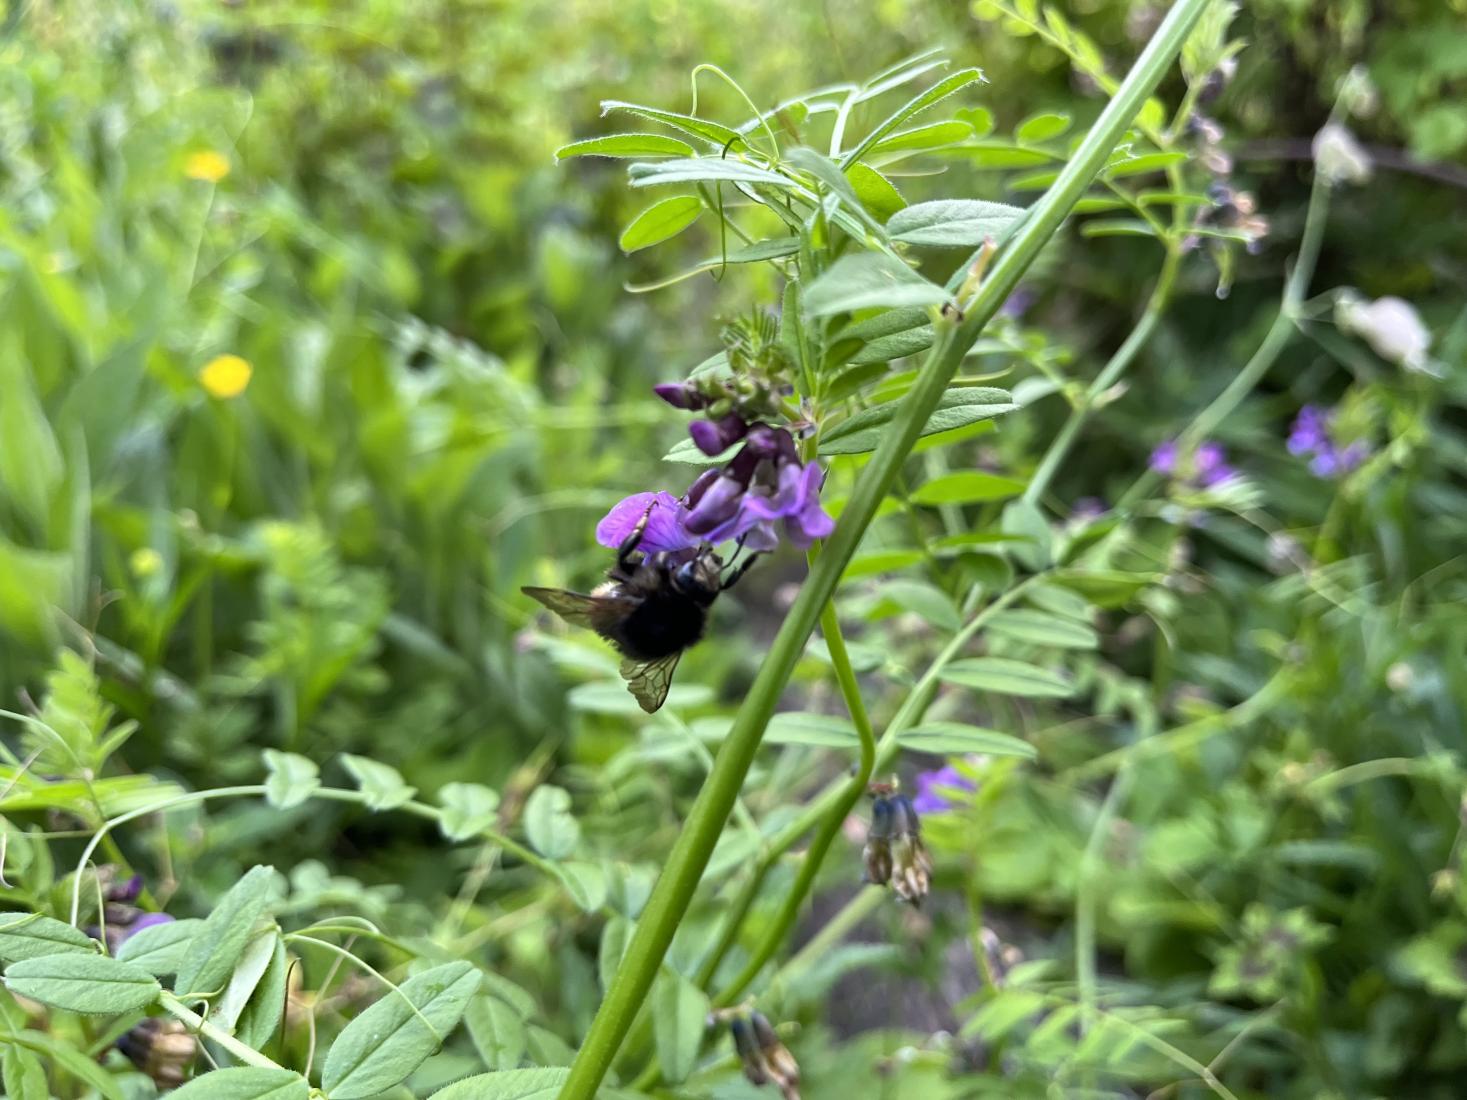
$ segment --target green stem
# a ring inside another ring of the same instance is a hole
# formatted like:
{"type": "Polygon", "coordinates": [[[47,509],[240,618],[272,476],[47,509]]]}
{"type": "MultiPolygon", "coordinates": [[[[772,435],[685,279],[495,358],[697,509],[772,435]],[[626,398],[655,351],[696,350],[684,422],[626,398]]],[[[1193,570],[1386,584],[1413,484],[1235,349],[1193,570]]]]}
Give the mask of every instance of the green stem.
{"type": "Polygon", "coordinates": [[[1166,255],[1157,280],[1139,321],[1087,389],[1049,446],[1023,495],[1025,502],[1038,504],[1080,432],[1094,410],[1096,401],[1116,383],[1151,337],[1170,302],[1181,260],[1181,250],[1169,242],[1166,255]]]}
{"type": "Polygon", "coordinates": [[[195,1013],[172,994],[165,991],[159,994],[159,1003],[166,1011],[186,1025],[189,1029],[213,1042],[243,1064],[264,1069],[282,1069],[280,1065],[237,1039],[232,1035],[195,1013]]]}
{"type": "Polygon", "coordinates": [[[933,347],[879,446],[862,472],[831,538],[790,609],[718,755],[714,769],[692,809],[642,915],[609,992],[599,1008],[560,1093],[560,1100],[592,1100],[647,994],[696,889],[784,689],[823,610],[886,493],[966,353],[1093,180],[1169,67],[1209,0],[1178,0],[1049,191],[1037,202],[989,272],[958,327],[946,329],[933,347]]]}
{"type": "Polygon", "coordinates": [[[857,769],[825,817],[804,858],[796,879],[777,914],[742,970],[714,1000],[715,1008],[733,1004],[783,944],[818,874],[830,847],[850,812],[866,790],[876,764],[876,737],[860,695],[859,687],[832,603],[827,602],[821,614],[821,625],[842,694],[860,739],[860,759],[857,769]]]}
{"type": "Polygon", "coordinates": [[[887,889],[877,886],[867,886],[858,891],[832,918],[823,925],[818,933],[780,968],[771,984],[793,980],[843,939],[844,935],[883,904],[888,896],[887,889]]]}
{"type": "MultiPolygon", "coordinates": [[[[1329,185],[1321,174],[1315,173],[1299,251],[1283,292],[1280,310],[1254,354],[1221,393],[1198,414],[1177,440],[1184,450],[1195,446],[1223,421],[1252,391],[1285,348],[1296,331],[1300,311],[1317,264],[1327,218],[1329,185]]],[[[1148,470],[1120,498],[1116,509],[1123,511],[1132,506],[1157,484],[1160,475],[1148,470]]]]}

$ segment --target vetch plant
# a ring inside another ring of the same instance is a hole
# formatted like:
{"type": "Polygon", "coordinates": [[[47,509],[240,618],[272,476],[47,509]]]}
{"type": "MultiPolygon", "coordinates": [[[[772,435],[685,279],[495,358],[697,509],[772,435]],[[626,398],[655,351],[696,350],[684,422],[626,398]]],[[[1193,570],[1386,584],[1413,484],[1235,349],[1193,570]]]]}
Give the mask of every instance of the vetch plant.
{"type": "MultiPolygon", "coordinates": [[[[963,388],[949,389],[966,353],[1102,168],[1176,56],[1206,5],[1205,0],[1180,0],[1040,201],[1024,212],[955,199],[894,211],[883,224],[856,190],[853,175],[880,187],[880,171],[853,172],[914,116],[980,79],[975,69],[956,73],[916,96],[858,140],[848,143],[846,131],[853,109],[874,86],[842,88],[815,98],[800,114],[834,113],[826,155],[805,147],[782,150],[770,116],[759,115],[736,127],[652,108],[613,102],[606,109],[659,121],[707,152],[632,166],[634,186],[689,185],[718,206],[724,185],[770,213],[786,228],[783,236],[754,239],[729,218],[722,223],[746,241],[743,250],[724,254],[721,262],[750,262],[775,256],[789,270],[781,320],[817,426],[812,448],[818,456],[827,407],[836,396],[862,392],[862,374],[830,371],[849,360],[826,356],[840,316],[877,307],[898,312],[884,332],[908,334],[907,354],[928,342],[931,349],[903,397],[846,418],[845,424],[885,424],[833,530],[812,563],[811,571],[768,653],[632,935],[617,974],[561,1090],[562,1100],[591,1100],[618,1053],[695,891],[799,653],[820,621],[863,746],[853,792],[839,798],[806,858],[792,903],[772,929],[777,947],[834,831],[876,766],[877,748],[851,670],[839,655],[843,647],[830,601],[839,579],[913,445],[923,434],[975,422],[993,414],[997,400],[973,401],[963,388]],[[979,250],[940,285],[911,268],[900,247],[909,244],[958,246],[979,250]],[[946,409],[982,410],[930,421],[946,409]],[[978,263],[999,244],[985,271],[978,263]]],[[[745,973],[763,966],[758,952],[745,973]]],[[[594,140],[574,152],[597,152],[594,140]]]]}

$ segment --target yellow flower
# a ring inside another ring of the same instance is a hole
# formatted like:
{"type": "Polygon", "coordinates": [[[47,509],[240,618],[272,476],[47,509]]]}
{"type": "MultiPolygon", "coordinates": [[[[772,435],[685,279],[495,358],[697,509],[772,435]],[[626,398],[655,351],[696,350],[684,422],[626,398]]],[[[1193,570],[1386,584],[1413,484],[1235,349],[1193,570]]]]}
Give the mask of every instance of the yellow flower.
{"type": "Polygon", "coordinates": [[[211,395],[218,398],[232,398],[243,392],[249,383],[253,370],[250,363],[237,355],[225,354],[210,360],[199,372],[200,383],[211,395]]]}
{"type": "Polygon", "coordinates": [[[213,183],[217,183],[229,174],[231,162],[223,155],[211,149],[191,154],[185,161],[184,170],[185,175],[192,179],[213,183]]]}

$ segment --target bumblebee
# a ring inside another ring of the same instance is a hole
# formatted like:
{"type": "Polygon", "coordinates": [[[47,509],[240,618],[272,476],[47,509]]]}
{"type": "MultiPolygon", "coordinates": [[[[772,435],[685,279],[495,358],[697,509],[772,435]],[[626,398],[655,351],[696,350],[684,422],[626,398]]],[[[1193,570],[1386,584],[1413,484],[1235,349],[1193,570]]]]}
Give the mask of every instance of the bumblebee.
{"type": "Polygon", "coordinates": [[[616,562],[601,585],[588,594],[544,587],[524,587],[521,591],[574,625],[589,627],[611,643],[621,655],[620,673],[644,712],[653,713],[664,703],[681,653],[703,638],[710,609],[717,596],[733,586],[756,560],[757,553],[728,568],[709,543],[693,549],[644,553],[638,549],[651,512],[650,508],[618,549],[616,562]]]}

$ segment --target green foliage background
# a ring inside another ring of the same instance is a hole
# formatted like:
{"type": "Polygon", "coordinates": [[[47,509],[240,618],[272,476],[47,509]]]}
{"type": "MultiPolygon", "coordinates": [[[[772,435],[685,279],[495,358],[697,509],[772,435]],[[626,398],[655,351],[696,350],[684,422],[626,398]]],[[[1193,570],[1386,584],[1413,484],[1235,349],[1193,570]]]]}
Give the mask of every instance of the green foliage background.
{"type": "MultiPolygon", "coordinates": [[[[605,508],[631,491],[685,487],[689,468],[659,461],[683,427],[648,391],[717,351],[719,320],[777,300],[778,280],[758,264],[629,294],[720,250],[710,218],[661,248],[621,254],[617,237],[647,201],[609,160],[554,161],[558,146],[612,129],[597,104],[619,98],[687,110],[691,67],[709,61],[734,74],[761,108],[799,90],[860,77],[935,43],[989,80],[964,102],[989,110],[1000,133],[1045,110],[1091,120],[1103,102],[1052,45],[939,0],[844,3],[480,0],[137,4],[11,4],[0,37],[0,705],[40,713],[59,741],[11,720],[3,736],[27,767],[0,771],[6,907],[65,916],[66,871],[101,821],[177,792],[260,782],[264,749],[307,756],[333,784],[351,785],[343,753],[389,765],[425,799],[465,780],[498,790],[500,827],[517,833],[544,782],[569,791],[570,824],[542,804],[531,846],[609,865],[612,906],[635,911],[706,769],[705,733],[738,703],[803,563],[770,561],[717,611],[717,639],[684,661],[673,720],[644,725],[609,678],[606,652],[578,637],[535,630],[520,584],[589,584],[606,562],[590,531],[605,508]],[[221,400],[198,383],[205,362],[227,353],[254,367],[244,393],[221,400]],[[217,183],[191,177],[201,152],[228,162],[217,183]]],[[[1256,495],[1193,526],[1164,508],[1138,520],[1125,566],[1157,580],[1104,610],[1099,651],[1066,659],[1076,698],[985,701],[961,716],[1028,739],[1038,759],[991,764],[966,809],[930,823],[941,900],[922,917],[886,908],[775,998],[799,1032],[807,1095],[1130,1095],[1207,1092],[1179,1056],[1210,1064],[1238,1096],[1452,1096],[1467,1060],[1461,846],[1467,633],[1460,551],[1466,509],[1467,40],[1460,1],[1251,3],[1232,29],[1249,44],[1213,113],[1273,229],[1219,300],[1216,269],[1196,256],[1124,393],[1089,425],[1045,502],[1054,524],[1083,496],[1115,502],[1147,458],[1233,377],[1271,324],[1309,195],[1309,146],[1350,66],[1364,63],[1380,92],[1380,110],[1351,126],[1384,156],[1371,183],[1337,193],[1314,286],[1409,298],[1434,332],[1443,380],[1407,378],[1334,330],[1295,343],[1218,433],[1256,495]],[[1303,403],[1341,406],[1381,457],[1347,483],[1320,482],[1281,445],[1289,420],[1303,403]],[[1089,920],[1108,1023],[1076,1038],[1076,943],[1089,920]],[[1028,956],[1016,987],[986,983],[982,925],[1028,956]],[[879,993],[854,1014],[826,1001],[841,973],[864,966],[879,993]],[[1282,565],[1270,532],[1294,539],[1308,567],[1282,565]],[[1158,746],[1119,766],[1121,751],[1143,735],[1158,746]]],[[[564,1065],[594,1012],[617,924],[495,848],[449,847],[438,822],[343,801],[272,805],[253,799],[194,805],[118,834],[111,858],[137,866],[172,913],[201,916],[254,863],[283,871],[281,920],[354,912],[409,945],[474,959],[531,992],[526,1061],[564,1065]]],[[[1129,332],[1157,270],[1153,242],[1068,229],[1044,254],[1021,329],[1027,352],[989,357],[1007,386],[1089,378],[1129,332]]],[[[933,555],[896,522],[883,522],[842,591],[876,712],[920,672],[955,579],[1000,591],[1015,573],[1004,554],[933,555]]],[[[977,466],[1025,478],[1065,416],[1052,396],[942,458],[918,456],[914,479],[977,466]]],[[[798,740],[767,751],[745,792],[751,832],[774,830],[846,762],[798,740]]],[[[1121,72],[1159,13],[1140,3],[1061,4],[1121,72]]],[[[954,164],[944,177],[901,180],[909,199],[964,194],[1027,203],[991,164],[954,164]]],[[[487,1063],[481,1034],[431,1059],[412,1086],[423,1090],[487,1063]]],[[[857,878],[857,846],[835,852],[802,939],[857,878]]],[[[839,709],[818,645],[800,668],[798,709],[839,709]]],[[[727,1064],[669,1095],[751,1096],[727,1064]]],[[[748,114],[728,88],[704,75],[698,105],[713,118],[748,114]]],[[[716,928],[711,904],[680,935],[672,960],[684,966],[716,928]]],[[[734,827],[714,867],[733,870],[759,841],[734,827]]],[[[365,1003],[356,989],[321,1017],[333,1033],[365,1003]]],[[[95,1054],[104,1037],[62,1020],[55,1033],[95,1054]]],[[[996,503],[961,513],[963,528],[998,531],[996,503]]],[[[394,943],[358,948],[382,967],[404,965],[394,943]]],[[[778,867],[757,927],[793,873],[778,867]]],[[[307,952],[307,989],[331,963],[307,952]]]]}

